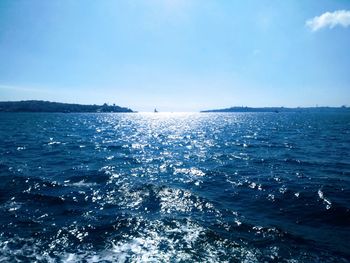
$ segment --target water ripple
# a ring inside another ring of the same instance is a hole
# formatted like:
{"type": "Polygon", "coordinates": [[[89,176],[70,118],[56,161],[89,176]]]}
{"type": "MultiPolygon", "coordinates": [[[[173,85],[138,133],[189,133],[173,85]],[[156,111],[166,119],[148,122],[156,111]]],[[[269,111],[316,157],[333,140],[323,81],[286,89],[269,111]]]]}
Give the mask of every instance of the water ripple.
{"type": "Polygon", "coordinates": [[[164,114],[0,114],[0,262],[7,262],[189,262],[349,262],[350,250],[348,239],[350,235],[350,116],[329,114],[269,114],[164,114]]]}

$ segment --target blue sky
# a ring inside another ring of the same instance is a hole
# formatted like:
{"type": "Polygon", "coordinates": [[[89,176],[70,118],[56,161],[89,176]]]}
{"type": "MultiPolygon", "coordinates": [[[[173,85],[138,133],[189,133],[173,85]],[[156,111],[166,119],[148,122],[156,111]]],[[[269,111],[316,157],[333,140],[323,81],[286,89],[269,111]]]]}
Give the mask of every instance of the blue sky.
{"type": "Polygon", "coordinates": [[[338,106],[350,103],[350,1],[342,0],[277,1],[251,0],[246,1],[216,0],[167,0],[83,1],[1,0],[0,8],[0,100],[44,99],[54,101],[84,103],[114,103],[141,111],[151,111],[155,107],[162,111],[196,111],[204,109],[246,105],[251,106],[308,106],[323,105],[338,106]]]}

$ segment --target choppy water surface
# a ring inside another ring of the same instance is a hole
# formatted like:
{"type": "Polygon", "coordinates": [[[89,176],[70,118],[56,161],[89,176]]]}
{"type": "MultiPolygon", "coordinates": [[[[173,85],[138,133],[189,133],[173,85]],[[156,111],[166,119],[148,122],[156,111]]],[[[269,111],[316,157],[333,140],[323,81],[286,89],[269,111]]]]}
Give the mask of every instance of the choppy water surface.
{"type": "Polygon", "coordinates": [[[0,114],[0,262],[141,262],[349,262],[350,254],[350,119],[349,114],[277,114],[273,113],[215,114],[21,114],[0,114]]]}

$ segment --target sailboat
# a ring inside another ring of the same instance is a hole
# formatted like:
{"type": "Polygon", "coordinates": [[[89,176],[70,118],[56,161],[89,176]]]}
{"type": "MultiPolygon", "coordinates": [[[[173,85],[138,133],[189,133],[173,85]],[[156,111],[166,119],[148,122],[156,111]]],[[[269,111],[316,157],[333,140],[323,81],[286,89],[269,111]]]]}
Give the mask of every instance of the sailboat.
{"type": "Polygon", "coordinates": [[[157,109],[155,107],[154,112],[154,113],[158,113],[157,109]]]}

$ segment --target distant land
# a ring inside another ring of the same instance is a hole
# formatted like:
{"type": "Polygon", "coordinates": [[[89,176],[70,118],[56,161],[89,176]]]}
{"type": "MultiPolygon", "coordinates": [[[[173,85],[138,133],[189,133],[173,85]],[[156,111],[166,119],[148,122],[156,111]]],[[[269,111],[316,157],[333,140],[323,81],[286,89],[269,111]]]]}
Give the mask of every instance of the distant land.
{"type": "Polygon", "coordinates": [[[205,110],[200,112],[273,112],[277,113],[282,112],[338,112],[342,111],[350,112],[350,108],[346,107],[347,106],[335,107],[299,107],[295,108],[279,107],[246,107],[240,106],[242,107],[235,107],[237,106],[223,109],[221,109],[205,110]]]}
{"type": "Polygon", "coordinates": [[[106,104],[100,105],[88,105],[74,104],[54,102],[37,100],[28,100],[24,101],[12,101],[0,102],[0,112],[61,112],[65,113],[76,112],[121,112],[119,113],[126,112],[134,112],[130,109],[125,107],[116,106],[115,104],[111,105],[106,104]]]}

